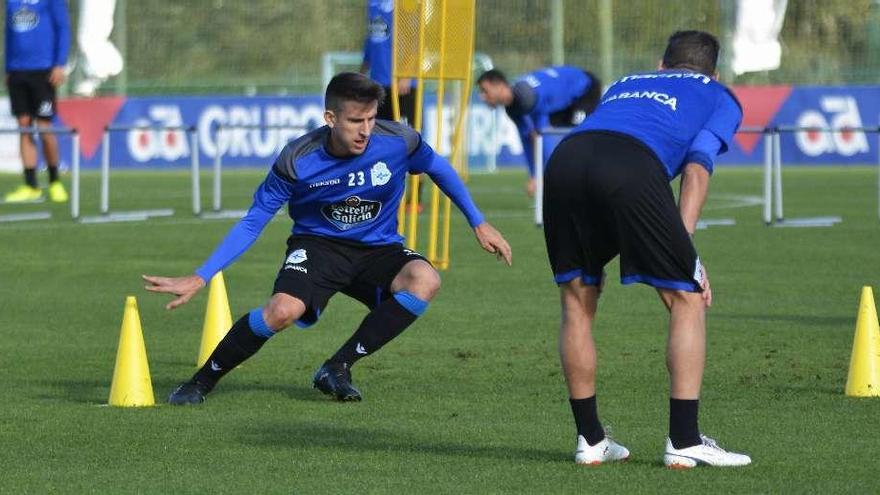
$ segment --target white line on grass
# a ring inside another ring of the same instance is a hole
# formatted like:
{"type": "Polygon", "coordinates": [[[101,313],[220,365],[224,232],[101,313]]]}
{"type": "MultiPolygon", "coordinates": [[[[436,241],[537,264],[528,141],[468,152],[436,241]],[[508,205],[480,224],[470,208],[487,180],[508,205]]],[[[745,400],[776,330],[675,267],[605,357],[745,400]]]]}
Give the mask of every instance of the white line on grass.
{"type": "MultiPolygon", "coordinates": [[[[763,204],[763,200],[760,196],[737,195],[728,195],[720,194],[713,197],[713,202],[717,200],[729,202],[722,205],[708,205],[703,210],[720,210],[730,208],[739,208],[755,206],[763,204]]],[[[28,223],[20,222],[4,224],[0,223],[0,230],[37,230],[49,228],[58,228],[81,227],[86,224],[72,222],[52,222],[28,223]]],[[[196,225],[211,221],[224,220],[223,218],[211,219],[191,217],[193,218],[167,218],[155,221],[150,220],[148,224],[157,226],[170,225],[196,225]]],[[[488,210],[484,212],[488,218],[531,218],[533,214],[530,208],[522,210],[488,210]]],[[[518,195],[521,191],[517,188],[494,188],[486,187],[477,189],[482,193],[493,192],[506,193],[516,191],[518,195]]],[[[90,225],[99,225],[109,228],[115,225],[126,225],[121,223],[87,224],[90,225]]],[[[286,208],[279,211],[278,216],[286,215],[286,208]]]]}
{"type": "Polygon", "coordinates": [[[720,194],[716,195],[712,195],[711,198],[712,203],[706,205],[702,211],[750,207],[754,206],[763,205],[764,202],[763,197],[759,196],[746,195],[726,194],[720,194]],[[716,204],[720,202],[723,204],[716,204]]]}

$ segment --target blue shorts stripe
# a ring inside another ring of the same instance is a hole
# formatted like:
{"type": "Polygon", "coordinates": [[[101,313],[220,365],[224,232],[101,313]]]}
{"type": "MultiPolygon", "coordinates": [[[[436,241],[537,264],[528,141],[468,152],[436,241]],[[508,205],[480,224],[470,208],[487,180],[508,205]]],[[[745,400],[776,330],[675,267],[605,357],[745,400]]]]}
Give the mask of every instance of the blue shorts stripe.
{"type": "Polygon", "coordinates": [[[577,269],[559,274],[554,274],[554,279],[557,284],[567,283],[576,278],[583,276],[583,271],[580,269],[577,269]]]}
{"type": "Polygon", "coordinates": [[[699,287],[695,282],[687,281],[661,279],[649,276],[636,274],[621,277],[621,283],[625,285],[636,283],[643,283],[661,289],[680,290],[690,292],[700,292],[699,287]]]}
{"type": "MultiPolygon", "coordinates": [[[[306,321],[305,322],[302,318],[296,321],[295,322],[295,326],[301,329],[305,329],[310,327],[317,323],[321,314],[321,310],[316,308],[315,311],[314,318],[306,321]]],[[[306,314],[304,316],[308,315],[308,310],[306,314]]]]}

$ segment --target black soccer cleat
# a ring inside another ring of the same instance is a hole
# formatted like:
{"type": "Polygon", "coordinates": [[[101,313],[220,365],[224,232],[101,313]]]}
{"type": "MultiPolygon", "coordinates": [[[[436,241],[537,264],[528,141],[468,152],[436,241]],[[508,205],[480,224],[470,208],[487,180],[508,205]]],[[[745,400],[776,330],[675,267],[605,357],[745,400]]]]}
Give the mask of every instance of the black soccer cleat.
{"type": "Polygon", "coordinates": [[[207,386],[192,379],[178,386],[168,397],[168,403],[172,405],[196,405],[205,401],[205,396],[212,390],[207,386]]]}
{"type": "Polygon", "coordinates": [[[313,386],[325,394],[333,396],[338,400],[343,401],[361,401],[362,397],[360,393],[351,383],[351,374],[350,369],[346,363],[339,364],[326,362],[315,373],[313,379],[313,386]]]}

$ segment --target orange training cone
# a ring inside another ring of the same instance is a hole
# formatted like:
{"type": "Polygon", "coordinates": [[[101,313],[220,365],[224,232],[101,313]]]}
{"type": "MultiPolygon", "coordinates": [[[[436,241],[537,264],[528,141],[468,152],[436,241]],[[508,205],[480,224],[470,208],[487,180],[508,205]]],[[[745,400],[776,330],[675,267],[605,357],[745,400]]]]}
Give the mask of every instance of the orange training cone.
{"type": "Polygon", "coordinates": [[[232,326],[232,319],[224,280],[222,272],[218,272],[210,281],[208,300],[205,316],[199,355],[197,362],[197,367],[202,367],[214,350],[232,326]]]}
{"type": "Polygon", "coordinates": [[[108,404],[112,406],[128,407],[149,406],[155,405],[153,390],[136,299],[134,296],[128,296],[126,300],[115,366],[108,404]]]}
{"type": "Polygon", "coordinates": [[[852,352],[850,366],[845,391],[846,396],[861,397],[880,396],[880,326],[878,326],[878,318],[871,288],[866,286],[862,290],[852,352]]]}

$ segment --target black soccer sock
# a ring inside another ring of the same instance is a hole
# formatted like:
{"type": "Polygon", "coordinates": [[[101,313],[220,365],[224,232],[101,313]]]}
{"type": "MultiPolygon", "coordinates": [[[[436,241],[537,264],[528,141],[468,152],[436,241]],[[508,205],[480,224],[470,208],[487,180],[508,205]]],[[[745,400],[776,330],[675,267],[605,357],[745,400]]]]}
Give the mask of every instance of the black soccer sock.
{"type": "Polygon", "coordinates": [[[687,400],[670,398],[669,437],[674,448],[681,449],[701,444],[700,435],[698,425],[698,412],[699,400],[687,400]]]}
{"type": "Polygon", "coordinates": [[[582,399],[569,399],[578,434],[584,437],[589,445],[593,446],[602,441],[605,437],[605,432],[599,420],[597,410],[596,395],[582,399]]]}
{"type": "Polygon", "coordinates": [[[354,333],[328,361],[337,364],[347,363],[349,367],[359,359],[375,352],[402,333],[409,326],[424,312],[427,307],[428,303],[407,292],[400,292],[382,302],[367,315],[354,333]]]}
{"type": "Polygon", "coordinates": [[[247,314],[238,320],[218,345],[203,366],[194,374],[193,379],[212,389],[223,376],[257,352],[269,338],[264,335],[258,335],[252,328],[250,320],[252,314],[247,314]]]}
{"type": "Polygon", "coordinates": [[[50,184],[59,180],[59,171],[58,164],[49,164],[47,168],[48,172],[49,180],[50,184]]]}
{"type": "Polygon", "coordinates": [[[25,184],[33,188],[38,188],[36,169],[32,168],[24,168],[24,176],[25,184]]]}

